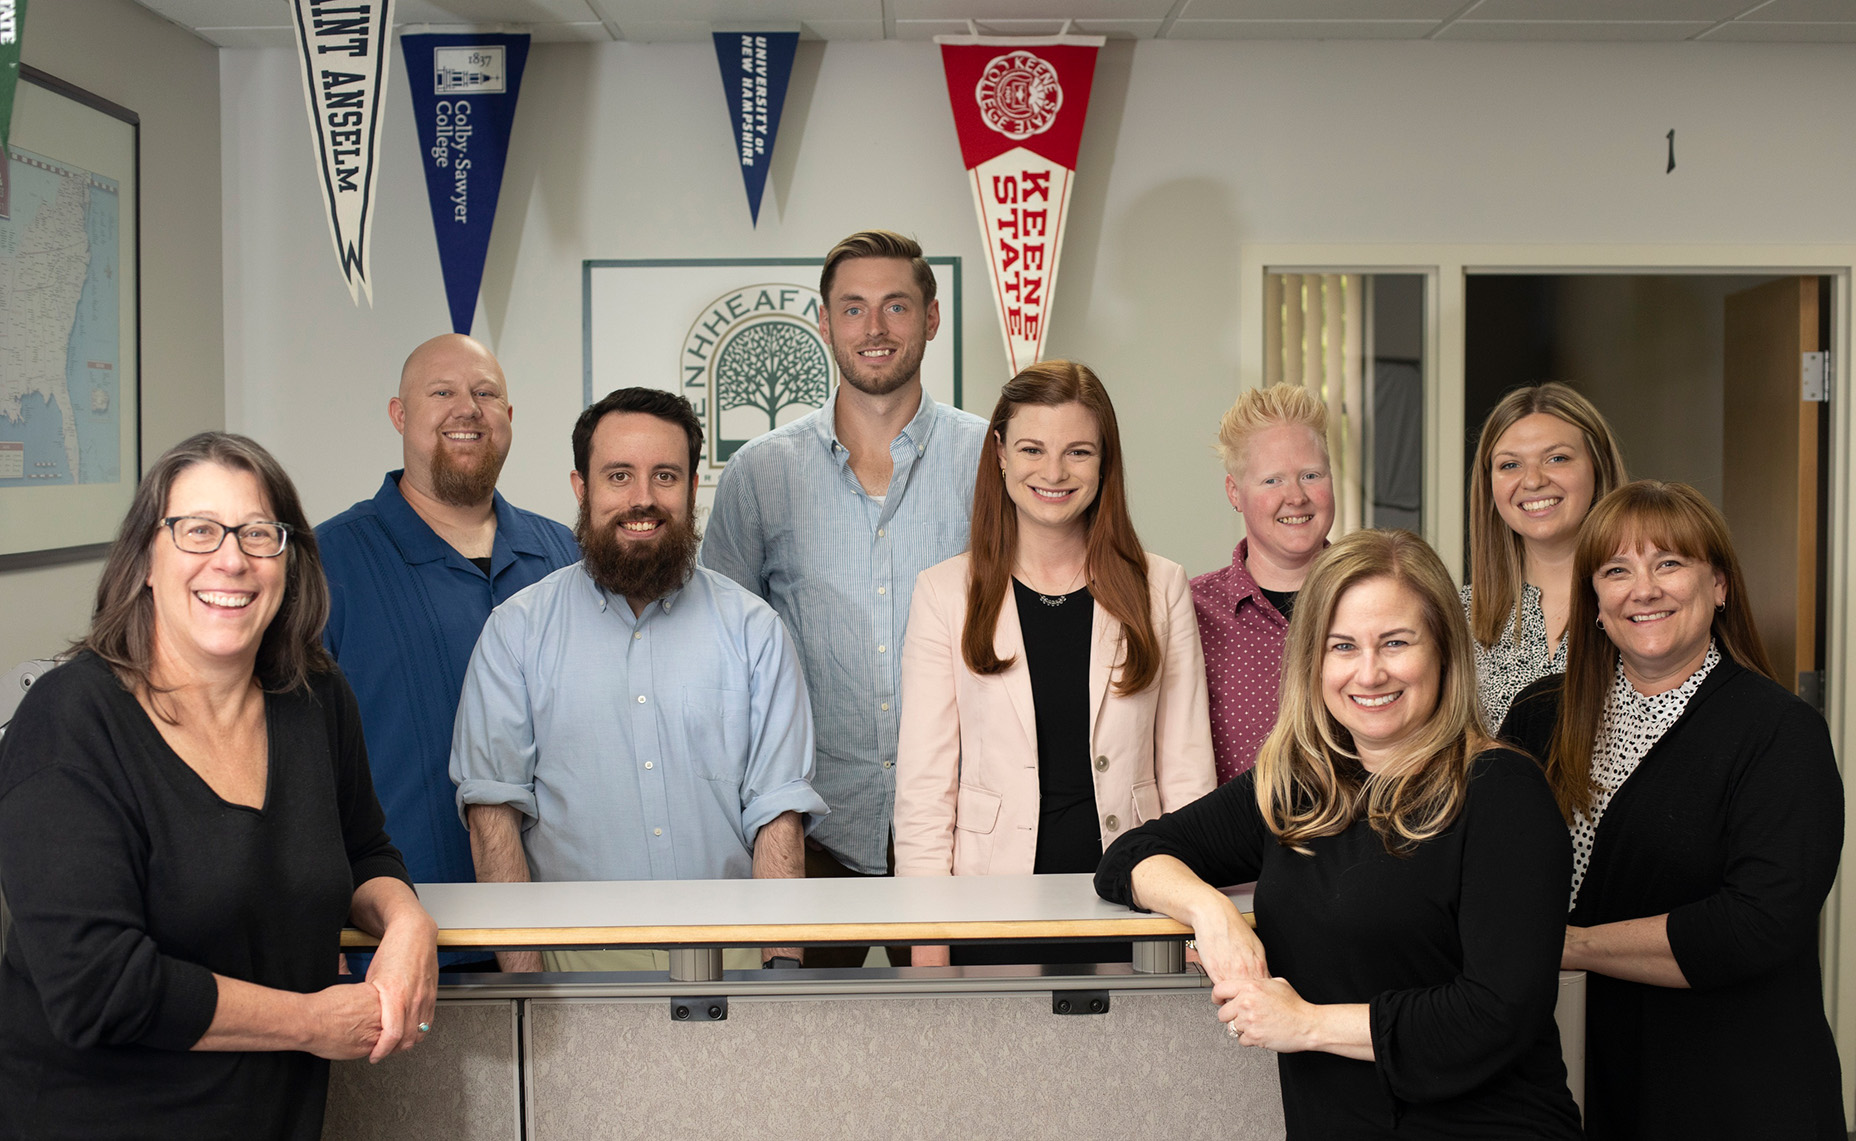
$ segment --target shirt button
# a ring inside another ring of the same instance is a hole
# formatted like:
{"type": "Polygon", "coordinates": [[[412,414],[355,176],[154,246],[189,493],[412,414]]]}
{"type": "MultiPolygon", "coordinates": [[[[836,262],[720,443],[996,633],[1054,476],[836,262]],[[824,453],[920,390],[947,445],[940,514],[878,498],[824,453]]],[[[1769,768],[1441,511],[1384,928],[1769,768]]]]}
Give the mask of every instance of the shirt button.
{"type": "Polygon", "coordinates": [[[880,528],[876,533],[878,538],[885,537],[886,531],[880,528]]]}
{"type": "Polygon", "coordinates": [[[638,703],[643,704],[647,702],[647,699],[645,695],[640,695],[636,698],[638,703]]]}
{"type": "Polygon", "coordinates": [[[1095,767],[1098,772],[1103,772],[1107,770],[1109,766],[1109,759],[1105,756],[1098,756],[1095,760],[1095,767]]]}
{"type": "Polygon", "coordinates": [[[893,768],[894,762],[890,761],[885,761],[884,766],[886,769],[893,768]]]}
{"type": "Polygon", "coordinates": [[[654,836],[662,836],[662,828],[654,828],[653,831],[654,836]]]}
{"type": "Polygon", "coordinates": [[[634,632],[633,636],[634,640],[638,640],[642,638],[642,632],[634,632]]]}
{"type": "Polygon", "coordinates": [[[886,653],[886,645],[880,643],[877,649],[879,653],[886,653]]]}
{"type": "Polygon", "coordinates": [[[886,595],[886,586],[879,586],[877,589],[877,593],[880,595],[886,595]]]}
{"type": "Polygon", "coordinates": [[[887,712],[890,708],[890,703],[884,701],[881,705],[881,710],[887,712]]]}
{"type": "Polygon", "coordinates": [[[1110,815],[1105,818],[1104,824],[1109,832],[1117,831],[1119,827],[1118,817],[1114,815],[1110,815]]]}
{"type": "Polygon", "coordinates": [[[649,761],[645,762],[643,767],[648,770],[653,769],[654,763],[649,761]]]}

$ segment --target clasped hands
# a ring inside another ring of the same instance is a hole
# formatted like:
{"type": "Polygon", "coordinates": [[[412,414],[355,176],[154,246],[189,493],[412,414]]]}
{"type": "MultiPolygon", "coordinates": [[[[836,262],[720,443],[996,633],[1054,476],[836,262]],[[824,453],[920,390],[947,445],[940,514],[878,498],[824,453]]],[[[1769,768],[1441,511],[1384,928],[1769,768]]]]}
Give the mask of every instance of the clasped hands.
{"type": "Polygon", "coordinates": [[[426,1037],[420,1026],[433,1026],[436,995],[437,965],[434,925],[429,932],[416,931],[417,923],[400,923],[389,927],[369,965],[365,982],[336,984],[310,996],[312,1019],[309,1052],[333,1060],[364,1058],[375,1064],[392,1054],[409,1050],[426,1037]]]}
{"type": "Polygon", "coordinates": [[[1216,922],[1194,931],[1199,960],[1213,983],[1213,998],[1220,1004],[1217,1016],[1242,1045],[1263,1047],[1283,1053],[1310,1049],[1315,1008],[1301,998],[1287,979],[1271,976],[1261,941],[1232,909],[1233,922],[1216,922]]]}

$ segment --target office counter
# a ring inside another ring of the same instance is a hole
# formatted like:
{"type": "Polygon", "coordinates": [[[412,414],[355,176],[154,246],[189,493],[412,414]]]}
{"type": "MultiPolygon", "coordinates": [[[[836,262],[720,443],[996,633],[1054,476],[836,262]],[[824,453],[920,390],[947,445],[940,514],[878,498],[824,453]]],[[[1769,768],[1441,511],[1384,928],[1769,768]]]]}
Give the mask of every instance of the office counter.
{"type": "MultiPolygon", "coordinates": [[[[421,885],[420,895],[440,926],[440,946],[518,949],[670,946],[674,978],[655,972],[446,976],[432,1032],[418,1049],[374,1067],[351,1061],[334,1067],[326,1138],[423,1141],[735,1138],[972,1138],[1281,1137],[1283,1127],[1274,1054],[1237,1045],[1217,1020],[1204,974],[1174,961],[1190,931],[1173,921],[1101,901],[1086,875],[949,878],[421,885]],[[1148,970],[1118,965],[719,971],[720,946],[1139,940],[1148,970]]],[[[360,949],[372,940],[351,930],[343,945],[360,949]]],[[[1233,896],[1248,912],[1248,891],[1233,896]]]]}

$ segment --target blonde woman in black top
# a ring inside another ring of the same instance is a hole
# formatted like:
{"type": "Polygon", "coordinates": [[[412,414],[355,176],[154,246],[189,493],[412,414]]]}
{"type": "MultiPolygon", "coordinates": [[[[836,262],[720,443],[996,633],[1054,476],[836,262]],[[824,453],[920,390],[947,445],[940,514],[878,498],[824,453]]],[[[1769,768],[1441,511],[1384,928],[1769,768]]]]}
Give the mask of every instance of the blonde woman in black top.
{"type": "Polygon", "coordinates": [[[1102,896],[1191,924],[1224,1021],[1242,1044],[1277,1051],[1285,1115],[1290,1138],[1577,1138],[1579,1115],[1567,1089],[1554,1016],[1569,844],[1546,781],[1532,760],[1491,743],[1479,728],[1470,637],[1448,575],[1431,549],[1408,531],[1360,531],[1339,540],[1318,559],[1302,588],[1289,631],[1279,719],[1252,769],[1195,803],[1124,835],[1106,854],[1096,877],[1102,896]],[[1215,885],[1256,881],[1254,933],[1215,885]]]}

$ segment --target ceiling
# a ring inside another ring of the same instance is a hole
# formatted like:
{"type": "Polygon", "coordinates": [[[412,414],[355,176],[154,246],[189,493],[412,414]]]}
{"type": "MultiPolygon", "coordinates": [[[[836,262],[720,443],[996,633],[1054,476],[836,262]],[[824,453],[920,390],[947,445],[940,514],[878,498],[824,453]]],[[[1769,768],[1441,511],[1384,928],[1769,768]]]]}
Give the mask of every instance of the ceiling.
{"type": "MultiPolygon", "coordinates": [[[[396,0],[398,27],[503,24],[524,26],[540,42],[589,41],[700,42],[715,30],[800,30],[807,40],[916,40],[969,31],[969,20],[984,34],[1050,34],[1072,19],[1075,32],[1133,39],[1294,39],[1494,41],[1659,41],[1856,43],[1856,0],[396,0]]],[[[218,45],[229,47],[290,46],[287,0],[138,0],[145,6],[218,45]]]]}

